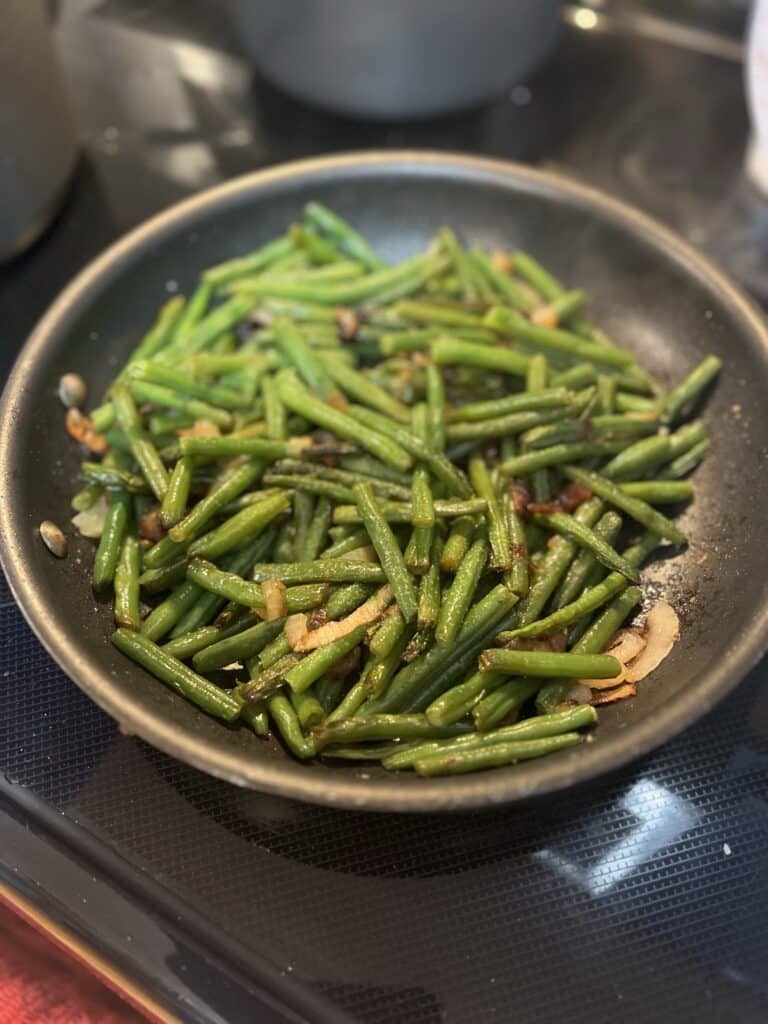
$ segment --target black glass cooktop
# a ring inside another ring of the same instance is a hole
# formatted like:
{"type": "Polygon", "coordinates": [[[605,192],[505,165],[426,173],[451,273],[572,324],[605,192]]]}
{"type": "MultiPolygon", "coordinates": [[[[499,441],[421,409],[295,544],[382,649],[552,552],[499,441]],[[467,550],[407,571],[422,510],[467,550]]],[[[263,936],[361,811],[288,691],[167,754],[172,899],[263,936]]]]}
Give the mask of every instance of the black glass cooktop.
{"type": "MultiPolygon", "coordinates": [[[[356,1021],[377,1024],[495,1021],[762,1022],[768,1013],[768,666],[758,666],[729,699],[677,740],[623,772],[564,796],[492,813],[449,817],[363,815],[309,807],[232,788],[175,762],[121,732],[50,662],[4,587],[0,589],[0,880],[80,936],[187,1022],[356,1021]]],[[[591,4],[589,17],[567,5],[564,43],[551,63],[489,107],[458,117],[412,125],[367,124],[312,111],[277,95],[248,67],[221,5],[205,0],[66,0],[57,7],[57,36],[84,136],[84,157],[58,221],[34,249],[0,274],[3,375],[36,318],[73,273],[117,235],[178,198],[249,169],[305,155],[361,148],[414,146],[463,150],[563,169],[645,208],[717,258],[762,301],[768,300],[768,208],[742,178],[747,132],[739,43],[746,3],[722,2],[591,4]]]]}

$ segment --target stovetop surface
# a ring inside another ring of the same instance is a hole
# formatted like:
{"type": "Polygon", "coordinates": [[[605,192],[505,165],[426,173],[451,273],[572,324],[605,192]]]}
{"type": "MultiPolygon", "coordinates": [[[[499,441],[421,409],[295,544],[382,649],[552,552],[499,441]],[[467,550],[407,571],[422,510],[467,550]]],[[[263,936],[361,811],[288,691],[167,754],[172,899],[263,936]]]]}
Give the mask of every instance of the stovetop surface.
{"type": "MultiPolygon", "coordinates": [[[[764,1021],[768,1016],[768,664],[760,665],[722,705],[666,747],[614,776],[552,799],[487,813],[449,817],[370,815],[316,808],[233,788],[177,763],[120,731],[57,668],[35,640],[4,585],[0,591],[0,879],[82,936],[187,1021],[350,1020],[381,1024],[514,1020],[764,1021]]],[[[0,274],[3,376],[36,318],[73,273],[118,235],[182,196],[253,168],[312,154],[375,147],[454,149],[554,167],[643,207],[719,260],[762,301],[768,300],[768,208],[741,176],[747,129],[738,43],[747,4],[706,1],[593,4],[596,20],[568,6],[563,44],[553,61],[487,108],[465,115],[412,125],[366,124],[310,110],[281,96],[253,74],[219,6],[202,0],[66,0],[58,5],[57,36],[84,136],[84,156],[60,216],[38,245],[0,274]]]]}

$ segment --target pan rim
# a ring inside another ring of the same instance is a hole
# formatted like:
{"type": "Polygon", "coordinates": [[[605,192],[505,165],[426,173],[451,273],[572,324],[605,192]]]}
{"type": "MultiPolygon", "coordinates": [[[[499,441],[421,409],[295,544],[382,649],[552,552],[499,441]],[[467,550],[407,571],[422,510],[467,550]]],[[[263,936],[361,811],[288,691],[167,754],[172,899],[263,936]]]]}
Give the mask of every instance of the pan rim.
{"type": "MultiPolygon", "coordinates": [[[[107,713],[156,748],[200,770],[241,786],[326,806],[383,811],[429,812],[487,807],[563,790],[616,769],[658,747],[698,719],[737,685],[768,649],[768,600],[740,630],[730,660],[716,663],[695,686],[675,695],[649,718],[603,743],[585,744],[561,757],[469,776],[426,780],[404,786],[399,778],[362,780],[355,776],[325,776],[291,762],[267,762],[207,746],[181,725],[161,720],[114,687],[108,676],[87,663],[77,642],[56,629],[56,615],[49,612],[37,581],[22,557],[20,509],[15,501],[0,501],[0,560],[15,599],[39,640],[68,676],[107,713]]],[[[119,239],[78,273],[43,315],[20,352],[0,400],[0,494],[13,494],[12,438],[24,416],[22,400],[35,365],[70,314],[122,270],[140,250],[206,209],[216,208],[277,184],[325,179],[339,172],[461,175],[466,181],[488,180],[509,188],[519,185],[546,195],[562,196],[655,243],[716,291],[761,347],[768,375],[768,328],[757,305],[717,267],[664,225],[628,204],[560,174],[495,159],[426,150],[374,150],[300,160],[248,173],[192,196],[155,215],[119,239]]]]}

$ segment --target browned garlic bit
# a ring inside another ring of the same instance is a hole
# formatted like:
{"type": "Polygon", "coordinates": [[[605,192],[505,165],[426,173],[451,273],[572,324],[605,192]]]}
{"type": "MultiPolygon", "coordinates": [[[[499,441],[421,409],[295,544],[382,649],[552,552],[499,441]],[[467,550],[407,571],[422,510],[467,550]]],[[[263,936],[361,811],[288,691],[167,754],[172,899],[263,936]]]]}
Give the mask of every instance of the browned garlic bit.
{"type": "Polygon", "coordinates": [[[550,328],[556,328],[558,325],[558,317],[554,310],[548,306],[541,306],[531,314],[531,321],[539,326],[550,328]]]}
{"type": "Polygon", "coordinates": [[[74,407],[70,407],[67,412],[65,419],[65,426],[70,437],[88,447],[90,451],[96,454],[104,454],[107,450],[107,443],[103,436],[95,431],[89,418],[74,407]]]}
{"type": "Polygon", "coordinates": [[[286,588],[283,582],[276,580],[265,580],[262,584],[262,590],[265,601],[265,607],[264,618],[268,621],[272,621],[285,617],[288,611],[286,596],[286,588]]]}
{"type": "Polygon", "coordinates": [[[70,520],[81,536],[96,540],[101,536],[108,507],[107,495],[103,494],[91,507],[77,514],[70,520]]]}
{"type": "MultiPolygon", "coordinates": [[[[664,600],[657,602],[648,612],[645,625],[642,630],[630,628],[619,630],[605,651],[616,658],[622,664],[622,670],[617,676],[607,679],[581,679],[572,690],[583,687],[589,689],[592,694],[591,703],[595,705],[612,702],[634,696],[636,692],[635,684],[652,672],[668,655],[680,635],[679,617],[671,606],[664,600]]],[[[582,703],[576,696],[569,693],[568,700],[582,703]]]]}
{"type": "Polygon", "coordinates": [[[671,605],[664,601],[659,601],[650,610],[647,617],[644,632],[645,648],[638,657],[634,659],[628,667],[626,673],[626,682],[637,682],[644,678],[666,658],[680,635],[680,626],[678,617],[671,605]]]}
{"type": "Polygon", "coordinates": [[[58,395],[63,405],[68,408],[82,408],[85,403],[87,396],[87,387],[83,378],[79,375],[75,373],[66,373],[60,379],[58,389],[58,395]]]}
{"type": "MultiPolygon", "coordinates": [[[[297,637],[295,643],[289,638],[292,649],[303,653],[328,644],[352,632],[360,626],[375,622],[382,616],[386,608],[393,601],[393,593],[389,584],[385,586],[344,619],[331,621],[313,631],[306,628],[306,616],[304,634],[297,637]]],[[[288,631],[286,623],[286,636],[288,631]]]]}
{"type": "Polygon", "coordinates": [[[49,520],[44,520],[39,527],[40,536],[48,550],[58,558],[64,558],[68,550],[68,545],[67,538],[56,524],[49,520]]]}
{"type": "Polygon", "coordinates": [[[211,421],[206,419],[196,420],[191,427],[178,429],[176,432],[180,437],[217,437],[221,435],[220,427],[211,421]]]}

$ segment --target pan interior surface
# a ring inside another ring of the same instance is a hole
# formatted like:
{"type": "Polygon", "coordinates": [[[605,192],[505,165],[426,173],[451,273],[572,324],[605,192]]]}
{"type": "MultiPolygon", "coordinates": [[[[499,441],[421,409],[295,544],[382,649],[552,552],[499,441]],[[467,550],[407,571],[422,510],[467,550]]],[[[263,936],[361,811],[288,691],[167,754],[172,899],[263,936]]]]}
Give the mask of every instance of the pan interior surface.
{"type": "Polygon", "coordinates": [[[387,810],[435,810],[488,805],[561,788],[619,766],[679,731],[730,690],[765,649],[768,599],[768,545],[762,542],[768,478],[762,471],[768,449],[768,350],[762,318],[727,280],[672,235],[628,208],[559,178],[510,165],[443,154],[386,153],[308,161],[241,178],[171,209],[124,239],[78,277],[42,321],[21,356],[4,395],[0,427],[2,561],[12,587],[38,636],[78,685],[132,731],[168,753],[235,783],[315,802],[387,810]],[[90,586],[91,543],[70,533],[70,557],[55,562],[37,538],[36,527],[44,518],[67,525],[81,454],[65,433],[56,389],[59,376],[71,370],[84,374],[94,403],[172,290],[189,294],[204,267],[249,251],[285,230],[311,198],[328,204],[358,227],[386,260],[398,260],[424,247],[441,226],[448,224],[470,245],[528,250],[568,284],[590,292],[592,318],[666,385],[678,380],[709,351],[725,360],[721,378],[703,413],[712,437],[712,453],[695,475],[696,499],[678,520],[692,542],[687,550],[658,560],[645,572],[646,590],[668,598],[681,616],[682,636],[668,658],[640,687],[636,698],[603,708],[593,742],[542,760],[462,778],[425,780],[406,774],[394,776],[373,764],[295,763],[278,743],[211,719],[121,656],[107,641],[113,627],[110,603],[95,599],[90,586]]]}

